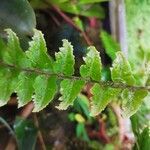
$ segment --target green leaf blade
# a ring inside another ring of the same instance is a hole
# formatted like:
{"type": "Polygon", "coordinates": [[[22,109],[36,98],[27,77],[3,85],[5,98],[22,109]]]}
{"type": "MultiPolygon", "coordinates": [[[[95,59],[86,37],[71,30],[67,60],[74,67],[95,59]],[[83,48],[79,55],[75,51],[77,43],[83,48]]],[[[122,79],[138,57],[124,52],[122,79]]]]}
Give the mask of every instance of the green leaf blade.
{"type": "Polygon", "coordinates": [[[89,7],[88,5],[82,4],[79,2],[75,3],[65,2],[67,3],[63,3],[59,4],[59,8],[64,11],[68,13],[74,14],[78,16],[78,15],[87,17],[91,17],[104,18],[105,16],[104,10],[103,7],[99,6],[101,5],[94,4],[89,7]]]}
{"type": "Polygon", "coordinates": [[[14,128],[15,136],[17,141],[18,147],[19,150],[27,150],[25,149],[31,150],[35,149],[36,140],[38,131],[33,122],[29,120],[21,118],[22,117],[17,117],[14,123],[14,128]]]}
{"type": "Polygon", "coordinates": [[[35,106],[33,112],[37,112],[45,108],[53,99],[57,91],[57,86],[56,82],[57,78],[54,76],[48,77],[44,75],[39,75],[35,80],[35,82],[33,86],[35,90],[35,93],[33,101],[34,101],[35,106]]]}
{"type": "Polygon", "coordinates": [[[93,96],[91,102],[91,116],[95,116],[99,114],[99,113],[103,111],[108,104],[109,103],[113,100],[114,100],[115,97],[116,99],[119,94],[120,90],[111,88],[107,87],[109,88],[103,88],[98,84],[96,84],[92,87],[91,92],[93,96]]]}
{"type": "Polygon", "coordinates": [[[16,90],[18,98],[18,107],[21,107],[28,103],[28,102],[32,100],[32,96],[34,92],[33,83],[34,85],[35,76],[36,78],[35,74],[33,74],[22,72],[21,74],[20,72],[19,78],[18,76],[19,81],[17,85],[17,86],[16,90]]]}
{"type": "Polygon", "coordinates": [[[136,113],[139,108],[144,100],[145,96],[146,97],[148,93],[146,90],[142,90],[130,91],[127,89],[125,89],[122,93],[122,98],[123,100],[122,105],[123,113],[122,113],[124,117],[129,117],[136,113]]]}
{"type": "Polygon", "coordinates": [[[91,78],[91,79],[96,81],[100,81],[101,77],[101,73],[102,67],[101,60],[99,54],[99,52],[92,46],[88,48],[89,50],[89,52],[88,52],[86,57],[84,57],[85,65],[81,65],[80,69],[80,73],[83,78],[91,78]]]}
{"type": "Polygon", "coordinates": [[[70,76],[74,74],[74,66],[75,62],[73,52],[73,47],[70,42],[66,41],[68,40],[63,40],[63,47],[60,48],[59,50],[60,50],[59,52],[55,54],[56,60],[54,63],[54,67],[55,73],[58,73],[70,76]]]}
{"type": "Polygon", "coordinates": [[[81,4],[85,4],[96,3],[105,2],[109,0],[80,0],[79,4],[80,3],[81,4]]]}
{"type": "Polygon", "coordinates": [[[123,84],[134,85],[135,83],[135,79],[132,73],[131,67],[129,63],[126,59],[121,52],[117,52],[117,56],[113,63],[113,67],[111,69],[111,73],[112,79],[114,82],[125,83],[123,84]]]}
{"type": "Polygon", "coordinates": [[[150,124],[149,126],[145,127],[141,134],[140,135],[137,140],[138,140],[138,143],[141,150],[148,150],[150,146],[150,124]]]}
{"type": "Polygon", "coordinates": [[[29,41],[29,46],[30,46],[28,51],[26,51],[26,54],[28,58],[29,58],[32,63],[32,67],[37,68],[43,70],[47,70],[52,72],[53,70],[53,61],[51,57],[47,54],[47,50],[45,41],[43,35],[40,31],[36,30],[34,30],[34,35],[32,39],[33,39],[30,43],[29,41]]]}
{"type": "Polygon", "coordinates": [[[20,48],[20,43],[18,38],[16,34],[10,29],[6,29],[6,31],[8,35],[7,48],[5,50],[3,58],[4,62],[8,64],[16,65],[18,67],[22,67],[22,68],[30,65],[29,61],[26,56],[21,47],[20,48]]]}
{"type": "Polygon", "coordinates": [[[4,69],[6,68],[2,69],[1,68],[0,75],[0,106],[2,106],[6,104],[7,104],[7,103],[9,100],[11,95],[15,90],[18,80],[18,73],[15,71],[9,70],[8,68],[4,69]]]}
{"type": "Polygon", "coordinates": [[[61,96],[59,100],[61,100],[61,102],[58,107],[57,105],[56,108],[60,109],[61,110],[65,110],[69,107],[67,106],[73,105],[73,103],[75,99],[81,91],[81,90],[83,87],[85,83],[83,80],[76,80],[72,81],[67,79],[62,81],[60,87],[61,85],[61,87],[60,91],[62,96],[61,96]]]}

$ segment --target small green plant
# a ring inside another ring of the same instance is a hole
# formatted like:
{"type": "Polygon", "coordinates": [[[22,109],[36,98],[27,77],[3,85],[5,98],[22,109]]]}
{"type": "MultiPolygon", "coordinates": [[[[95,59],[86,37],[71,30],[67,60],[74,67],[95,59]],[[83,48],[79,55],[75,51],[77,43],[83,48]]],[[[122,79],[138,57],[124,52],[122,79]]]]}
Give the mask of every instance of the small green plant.
{"type": "Polygon", "coordinates": [[[104,18],[105,15],[104,10],[100,5],[99,3],[102,2],[109,1],[107,0],[80,0],[76,1],[68,0],[37,0],[31,0],[31,2],[30,2],[33,8],[38,9],[43,9],[48,8],[52,6],[53,7],[58,7],[63,11],[74,15],[78,15],[86,17],[91,17],[104,18]]]}
{"type": "Polygon", "coordinates": [[[1,116],[0,118],[0,123],[4,124],[5,126],[9,131],[14,138],[18,147],[18,149],[22,150],[27,149],[35,149],[35,145],[37,136],[37,129],[34,125],[32,121],[27,120],[20,117],[17,117],[14,123],[13,129],[1,116]],[[25,144],[28,147],[24,147],[25,144]]]}
{"type": "Polygon", "coordinates": [[[81,76],[74,76],[74,68],[75,62],[73,52],[73,48],[71,44],[67,40],[63,40],[63,47],[61,47],[59,52],[55,54],[55,59],[48,55],[46,46],[45,41],[41,32],[37,30],[34,30],[35,33],[31,42],[29,42],[29,49],[25,52],[21,49],[18,38],[14,32],[7,28],[8,40],[6,45],[3,40],[0,40],[0,106],[5,105],[8,101],[12,93],[16,92],[18,96],[18,107],[22,107],[30,101],[33,100],[34,102],[34,112],[38,112],[44,108],[53,100],[56,93],[60,91],[61,97],[58,99],[61,101],[57,108],[61,110],[67,109],[71,105],[73,105],[75,99],[81,91],[85,84],[90,83],[94,84],[91,90],[92,95],[91,102],[91,107],[90,114],[93,116],[97,115],[112,101],[119,99],[122,105],[123,115],[128,117],[134,114],[138,109],[147,95],[150,90],[149,86],[143,86],[137,85],[136,80],[133,74],[129,63],[120,51],[116,53],[116,57],[112,65],[111,70],[111,77],[112,81],[105,81],[101,80],[101,74],[102,68],[101,59],[97,50],[93,46],[89,46],[87,55],[83,59],[85,64],[81,65],[79,70],[81,76]]]}

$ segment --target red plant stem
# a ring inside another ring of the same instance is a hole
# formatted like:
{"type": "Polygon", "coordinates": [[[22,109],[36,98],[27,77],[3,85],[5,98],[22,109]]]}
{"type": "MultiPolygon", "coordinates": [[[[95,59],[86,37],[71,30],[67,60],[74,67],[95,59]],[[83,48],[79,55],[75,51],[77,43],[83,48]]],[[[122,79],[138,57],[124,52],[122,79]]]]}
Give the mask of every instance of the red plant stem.
{"type": "Polygon", "coordinates": [[[111,142],[110,138],[107,134],[106,129],[106,125],[104,120],[100,118],[97,118],[99,128],[97,129],[99,130],[90,130],[89,129],[88,134],[90,138],[95,138],[101,141],[101,140],[106,144],[111,142]]]}
{"type": "MultiPolygon", "coordinates": [[[[41,132],[42,131],[38,130],[38,138],[42,148],[42,150],[46,150],[46,146],[41,132]]],[[[39,124],[38,119],[36,114],[33,114],[33,116],[35,123],[36,127],[39,128],[39,124]]]]}
{"type": "Polygon", "coordinates": [[[21,117],[26,119],[32,112],[32,111],[34,107],[34,103],[32,102],[28,103],[25,107],[24,106],[19,116],[21,116],[21,117]]]}
{"type": "Polygon", "coordinates": [[[13,106],[17,105],[17,98],[18,97],[14,96],[12,97],[11,97],[7,104],[8,105],[15,105],[13,106]]]}
{"type": "Polygon", "coordinates": [[[110,138],[108,136],[106,132],[106,125],[104,121],[105,120],[99,119],[99,138],[102,138],[103,139],[105,143],[109,143],[110,142],[110,138]]]}
{"type": "Polygon", "coordinates": [[[10,137],[8,141],[8,143],[5,148],[5,150],[16,150],[17,148],[16,144],[13,138],[14,137],[10,137]]]}
{"type": "Polygon", "coordinates": [[[83,37],[88,45],[92,45],[92,42],[91,41],[84,31],[82,31],[79,27],[75,25],[73,21],[64,13],[56,6],[52,5],[52,8],[64,19],[67,23],[71,25],[82,34],[83,37]]]}

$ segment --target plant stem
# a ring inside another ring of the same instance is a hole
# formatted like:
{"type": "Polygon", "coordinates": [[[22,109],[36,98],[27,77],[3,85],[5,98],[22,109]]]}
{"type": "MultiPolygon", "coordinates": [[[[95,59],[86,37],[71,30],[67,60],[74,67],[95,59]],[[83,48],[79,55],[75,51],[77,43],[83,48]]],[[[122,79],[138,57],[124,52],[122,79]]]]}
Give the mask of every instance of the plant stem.
{"type": "Polygon", "coordinates": [[[54,73],[48,72],[42,70],[36,69],[38,68],[33,69],[29,68],[21,68],[15,65],[11,64],[7,64],[0,60],[0,65],[5,66],[3,67],[7,67],[11,69],[16,69],[30,73],[35,73],[39,75],[44,75],[49,77],[51,76],[55,76],[60,79],[78,80],[82,80],[86,82],[87,83],[94,83],[92,84],[96,83],[103,87],[109,87],[119,89],[128,89],[132,91],[141,90],[146,90],[150,92],[150,87],[148,86],[140,86],[130,85],[122,83],[110,81],[96,81],[89,78],[84,78],[80,76],[69,76],[61,74],[54,73]]]}
{"type": "MultiPolygon", "coordinates": [[[[41,132],[42,131],[38,130],[38,136],[40,144],[41,144],[42,150],[46,150],[46,146],[41,132]]],[[[37,113],[33,114],[33,116],[35,123],[36,127],[39,128],[39,122],[36,114],[37,113]]]]}
{"type": "Polygon", "coordinates": [[[29,117],[30,113],[31,114],[34,107],[34,103],[32,102],[28,103],[25,107],[24,106],[20,114],[18,115],[25,119],[29,117]]]}
{"type": "Polygon", "coordinates": [[[6,120],[1,117],[0,118],[0,123],[4,124],[4,125],[10,132],[16,140],[17,142],[17,139],[15,133],[8,123],[6,122],[8,121],[4,121],[6,120]]]}

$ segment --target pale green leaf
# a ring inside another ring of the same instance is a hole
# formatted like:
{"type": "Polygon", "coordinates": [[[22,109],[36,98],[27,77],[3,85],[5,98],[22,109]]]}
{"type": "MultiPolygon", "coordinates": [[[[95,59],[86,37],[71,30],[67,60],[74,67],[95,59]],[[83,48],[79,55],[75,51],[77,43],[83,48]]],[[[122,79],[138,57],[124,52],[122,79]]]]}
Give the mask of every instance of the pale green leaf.
{"type": "Polygon", "coordinates": [[[117,98],[118,94],[119,94],[120,90],[111,88],[104,88],[99,85],[100,84],[96,84],[92,87],[91,92],[93,96],[92,95],[91,106],[92,106],[91,109],[91,115],[93,116],[97,115],[103,111],[108,104],[109,103],[113,100],[115,99],[113,98],[117,98]]]}
{"type": "Polygon", "coordinates": [[[135,80],[133,75],[132,72],[131,67],[129,63],[126,59],[121,52],[117,52],[117,55],[115,60],[114,61],[112,66],[114,66],[111,69],[112,80],[115,82],[119,82],[130,85],[134,85],[135,84],[135,80]]]}
{"type": "Polygon", "coordinates": [[[61,96],[59,100],[61,100],[61,102],[57,108],[61,110],[65,110],[69,107],[67,106],[73,105],[73,103],[76,98],[81,91],[81,90],[83,87],[85,83],[84,81],[80,80],[66,80],[68,79],[62,81],[60,87],[61,85],[61,87],[60,91],[62,96],[61,96]]]}
{"type": "Polygon", "coordinates": [[[19,67],[25,67],[30,66],[30,63],[25,54],[20,46],[20,43],[18,38],[16,34],[10,29],[6,29],[6,31],[8,35],[7,49],[5,49],[5,53],[3,58],[5,63],[11,64],[15,65],[19,67]]]}
{"type": "Polygon", "coordinates": [[[74,66],[75,62],[73,52],[73,47],[70,42],[66,41],[68,40],[63,40],[63,47],[60,48],[59,50],[60,50],[59,52],[55,54],[56,60],[54,63],[54,67],[55,73],[63,74],[66,75],[70,76],[74,74],[74,66]]]}
{"type": "Polygon", "coordinates": [[[42,70],[46,70],[51,71],[53,70],[52,62],[53,64],[52,58],[47,54],[47,50],[45,41],[43,35],[40,31],[36,30],[34,30],[34,33],[33,40],[30,42],[29,43],[30,46],[28,51],[26,51],[26,54],[28,58],[29,58],[32,63],[32,66],[42,70]]]}
{"type": "Polygon", "coordinates": [[[82,65],[80,68],[80,73],[83,78],[91,78],[93,80],[100,81],[101,77],[101,71],[102,67],[101,60],[99,54],[99,52],[95,49],[96,48],[92,46],[88,48],[89,52],[88,52],[86,57],[83,58],[85,62],[85,65],[82,65]]]}
{"type": "Polygon", "coordinates": [[[125,89],[122,93],[122,100],[123,98],[122,106],[123,112],[123,116],[128,117],[132,116],[139,108],[144,100],[145,97],[147,96],[148,92],[144,90],[130,91],[127,89],[125,89]]]}
{"type": "Polygon", "coordinates": [[[32,96],[34,92],[33,84],[34,84],[35,77],[36,77],[34,73],[33,74],[25,72],[21,72],[23,73],[20,73],[19,78],[18,76],[19,81],[17,85],[16,92],[17,92],[18,100],[18,107],[21,107],[28,103],[28,102],[32,100],[32,96]]]}
{"type": "Polygon", "coordinates": [[[56,80],[57,80],[55,76],[48,77],[44,75],[39,75],[35,80],[35,82],[33,86],[35,90],[35,93],[33,101],[34,101],[35,106],[33,112],[37,112],[43,109],[52,101],[54,97],[56,92],[57,92],[57,87],[56,80]]]}
{"type": "Polygon", "coordinates": [[[13,71],[7,68],[6,69],[4,68],[0,70],[0,106],[2,106],[6,104],[9,100],[12,93],[15,92],[16,85],[18,80],[18,74],[15,70],[13,71]]]}

